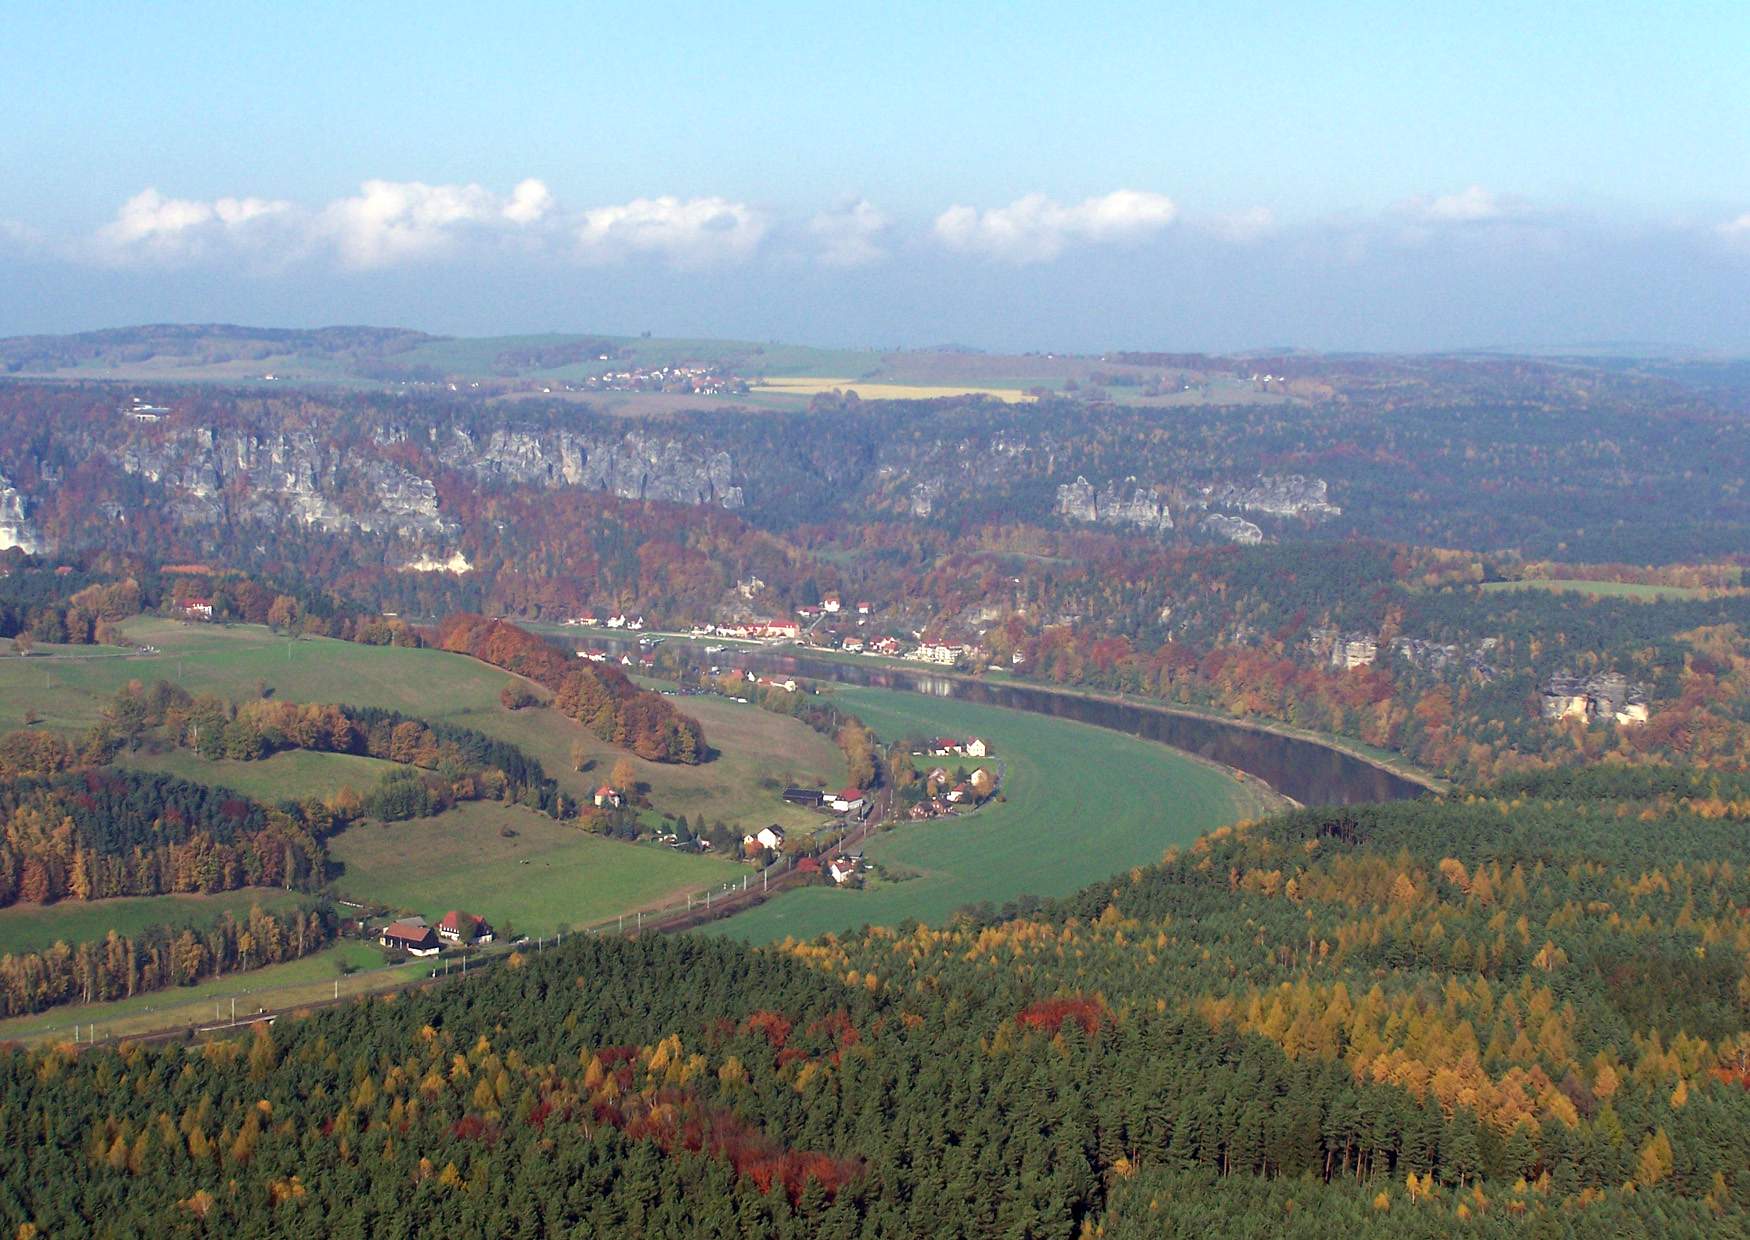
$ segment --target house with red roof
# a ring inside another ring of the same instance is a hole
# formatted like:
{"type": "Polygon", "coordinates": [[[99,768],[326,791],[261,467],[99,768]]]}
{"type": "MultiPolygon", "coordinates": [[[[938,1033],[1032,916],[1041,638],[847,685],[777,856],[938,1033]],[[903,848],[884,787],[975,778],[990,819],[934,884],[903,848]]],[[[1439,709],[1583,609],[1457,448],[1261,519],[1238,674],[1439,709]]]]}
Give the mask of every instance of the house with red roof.
{"type": "Polygon", "coordinates": [[[841,790],[834,796],[831,804],[834,810],[840,812],[852,812],[862,807],[865,798],[863,790],[852,786],[841,790]]]}
{"type": "Polygon", "coordinates": [[[594,793],[594,803],[596,807],[621,808],[624,802],[623,795],[610,785],[605,784],[598,787],[594,793]]]}
{"type": "Polygon", "coordinates": [[[457,944],[488,943],[494,939],[494,931],[484,917],[459,910],[451,910],[439,922],[437,932],[440,938],[457,944]]]}

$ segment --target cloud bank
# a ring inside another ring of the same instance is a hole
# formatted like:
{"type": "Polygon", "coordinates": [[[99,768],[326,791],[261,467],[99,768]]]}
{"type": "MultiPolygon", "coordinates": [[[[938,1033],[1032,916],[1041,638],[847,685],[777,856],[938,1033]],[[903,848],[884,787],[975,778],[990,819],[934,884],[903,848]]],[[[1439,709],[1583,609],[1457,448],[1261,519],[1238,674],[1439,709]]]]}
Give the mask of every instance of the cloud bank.
{"type": "Polygon", "coordinates": [[[1283,218],[1265,206],[1204,211],[1155,191],[1123,189],[1078,199],[1027,193],[1005,204],[917,207],[904,216],[857,195],[810,207],[775,207],[721,194],[653,195],[590,203],[569,202],[541,179],[499,185],[372,179],[331,200],[301,201],[244,192],[205,198],[146,187],[86,233],[57,235],[38,222],[0,220],[0,285],[21,291],[0,303],[0,335],[142,320],[380,321],[465,333],[616,324],[683,334],[754,336],[884,345],[955,340],[988,348],[1231,347],[1288,343],[1337,348],[1409,348],[1636,339],[1686,341],[1750,353],[1750,305],[1741,294],[1750,269],[1750,202],[1682,219],[1627,221],[1482,186],[1450,187],[1337,217],[1283,218]]]}
{"type": "Polygon", "coordinates": [[[933,230],[937,239],[949,249],[1003,261],[1024,264],[1053,260],[1075,243],[1100,245],[1144,239],[1169,226],[1178,214],[1174,202],[1163,194],[1125,189],[1067,206],[1041,194],[1029,194],[1004,207],[982,210],[963,205],[951,206],[936,218],[933,230]]]}

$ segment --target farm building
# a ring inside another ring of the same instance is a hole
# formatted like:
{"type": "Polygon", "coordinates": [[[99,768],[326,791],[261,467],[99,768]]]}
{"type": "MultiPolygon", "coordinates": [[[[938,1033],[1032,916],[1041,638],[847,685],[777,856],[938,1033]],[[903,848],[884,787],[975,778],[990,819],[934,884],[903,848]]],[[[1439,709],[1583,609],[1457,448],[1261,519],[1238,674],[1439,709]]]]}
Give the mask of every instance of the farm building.
{"type": "Polygon", "coordinates": [[[440,938],[453,943],[465,944],[472,943],[490,943],[494,937],[493,930],[484,917],[458,910],[451,910],[440,920],[437,931],[440,938]]]}
{"type": "Polygon", "coordinates": [[[414,956],[425,957],[438,955],[441,945],[436,933],[420,919],[403,919],[391,923],[383,928],[379,936],[379,942],[385,947],[403,950],[414,956]]]}

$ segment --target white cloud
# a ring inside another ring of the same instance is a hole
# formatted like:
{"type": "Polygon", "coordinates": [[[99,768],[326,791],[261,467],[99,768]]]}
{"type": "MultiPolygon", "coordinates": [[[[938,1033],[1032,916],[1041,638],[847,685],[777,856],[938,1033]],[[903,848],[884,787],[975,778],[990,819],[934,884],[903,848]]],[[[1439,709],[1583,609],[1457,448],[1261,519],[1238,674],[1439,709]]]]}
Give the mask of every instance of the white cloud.
{"type": "Polygon", "coordinates": [[[1527,208],[1523,200],[1494,193],[1479,185],[1473,185],[1461,191],[1435,196],[1417,196],[1400,205],[1401,212],[1420,222],[1431,224],[1471,224],[1501,220],[1525,215],[1527,208]]]}
{"type": "Polygon", "coordinates": [[[113,220],[98,231],[97,242],[104,258],[120,261],[142,258],[164,258],[196,253],[220,239],[234,240],[258,222],[278,217],[292,210],[290,203],[251,197],[225,197],[210,201],[169,198],[148,187],[124,203],[113,220]]]}
{"type": "Polygon", "coordinates": [[[356,267],[377,267],[448,251],[462,229],[520,228],[536,222],[551,208],[552,196],[543,183],[530,179],[519,184],[507,200],[475,184],[428,185],[422,182],[365,181],[358,195],[330,203],[321,213],[317,230],[332,239],[343,262],[356,267]]]}
{"type": "Polygon", "coordinates": [[[522,180],[514,189],[510,199],[503,209],[504,218],[518,225],[534,223],[552,209],[554,202],[553,194],[544,183],[534,178],[522,180]]]}
{"type": "Polygon", "coordinates": [[[580,256],[591,262],[611,262],[639,255],[656,255],[676,266],[689,267],[746,259],[757,249],[769,226],[763,214],[748,205],[716,197],[682,200],[668,195],[586,210],[578,220],[575,233],[580,256]]]}
{"type": "Polygon", "coordinates": [[[859,198],[818,213],[809,220],[808,231],[818,247],[819,260],[829,265],[842,267],[865,265],[885,257],[886,252],[882,242],[890,227],[890,221],[879,209],[865,199],[859,198]]]}
{"type": "Polygon", "coordinates": [[[1718,226],[1717,233],[1729,243],[1734,246],[1750,247],[1750,212],[1745,212],[1736,218],[1718,226]]]}
{"type": "Polygon", "coordinates": [[[1075,242],[1099,244],[1138,240],[1160,231],[1173,221],[1178,211],[1172,200],[1161,194],[1121,189],[1102,197],[1089,198],[1078,204],[1064,205],[1041,194],[1030,194],[1004,207],[981,210],[963,205],[952,206],[938,216],[933,229],[938,240],[949,248],[1018,263],[1044,262],[1059,256],[1068,245],[1075,242]]]}

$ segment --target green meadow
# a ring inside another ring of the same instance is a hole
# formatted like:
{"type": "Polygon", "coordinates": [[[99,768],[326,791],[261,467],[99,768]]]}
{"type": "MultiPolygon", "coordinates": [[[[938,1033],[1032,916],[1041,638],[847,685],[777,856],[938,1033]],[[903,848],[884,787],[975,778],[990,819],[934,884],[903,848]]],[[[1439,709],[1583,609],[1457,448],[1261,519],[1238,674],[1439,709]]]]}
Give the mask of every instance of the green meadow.
{"type": "Polygon", "coordinates": [[[1642,601],[1677,600],[1703,597],[1709,592],[1696,588],[1605,581],[1537,578],[1483,583],[1480,588],[1488,593],[1521,590],[1538,590],[1579,593],[1606,598],[1624,598],[1642,601]]]}
{"type": "Polygon", "coordinates": [[[785,893],[714,928],[757,943],[792,937],[804,939],[869,924],[893,925],[908,918],[938,923],[969,902],[1000,903],[1023,894],[1059,896],[1137,865],[1154,863],[1169,846],[1185,844],[1216,826],[1263,813],[1273,802],[1261,788],[1161,745],[1110,730],[1007,709],[890,690],[842,686],[834,696],[887,740],[911,734],[979,735],[989,740],[1006,766],[1005,800],[993,802],[966,818],[902,824],[870,840],[864,854],[876,868],[876,878],[862,891],[812,887],[785,893]]]}
{"type": "Polygon", "coordinates": [[[393,823],[362,822],[329,839],[329,854],[345,868],[333,885],[341,898],[382,903],[397,911],[417,912],[434,922],[453,907],[486,916],[497,928],[547,936],[563,928],[582,928],[624,912],[685,899],[685,895],[740,878],[746,869],[729,860],[675,852],[662,846],[606,840],[521,807],[476,801],[432,818],[393,823]]]}
{"type": "Polygon", "coordinates": [[[268,913],[295,907],[304,893],[262,888],[247,888],[220,893],[125,897],[95,901],[66,900],[52,905],[16,904],[0,909],[0,954],[25,952],[47,948],[59,941],[70,945],[104,938],[111,929],[124,936],[131,936],[148,927],[161,924],[207,926],[229,911],[242,918],[257,904],[268,913]]]}

